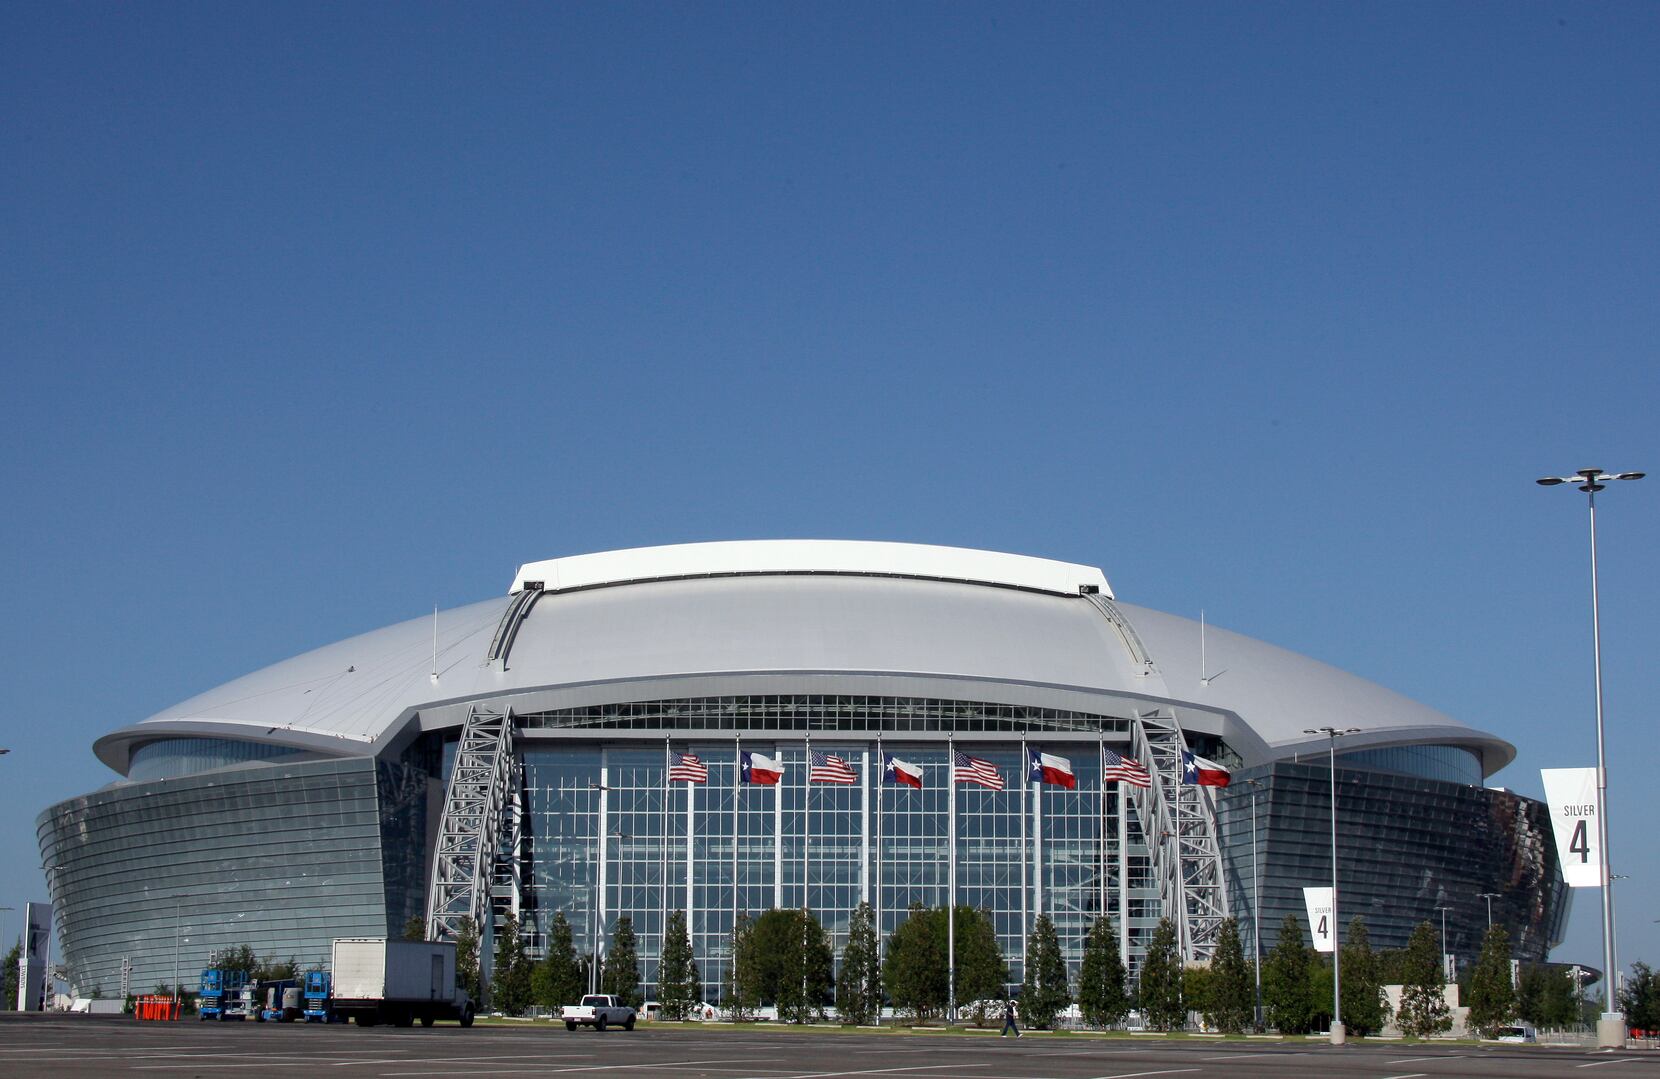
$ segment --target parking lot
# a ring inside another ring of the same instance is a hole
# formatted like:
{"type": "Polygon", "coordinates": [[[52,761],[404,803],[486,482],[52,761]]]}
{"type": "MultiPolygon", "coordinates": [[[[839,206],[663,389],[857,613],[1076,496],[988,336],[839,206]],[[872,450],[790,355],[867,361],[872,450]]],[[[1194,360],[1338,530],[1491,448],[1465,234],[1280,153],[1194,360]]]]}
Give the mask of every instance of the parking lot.
{"type": "Polygon", "coordinates": [[[703,1076],[721,1079],[821,1079],[890,1076],[900,1079],[1137,1079],[1155,1076],[1241,1079],[1301,1076],[1352,1079],[1440,1079],[1444,1077],[1660,1076],[1660,1052],[1615,1052],[1511,1046],[1432,1046],[1355,1042],[1343,1047],[1307,1042],[1079,1038],[1035,1034],[1001,1041],[993,1034],[906,1034],[753,1028],[641,1028],[634,1032],[569,1033],[557,1026],[402,1029],[263,1024],[145,1023],[111,1017],[9,1015],[0,1020],[0,1075],[10,1079],[101,1079],[108,1076],[290,1076],[312,1070],[349,1079],[466,1076],[703,1076]]]}

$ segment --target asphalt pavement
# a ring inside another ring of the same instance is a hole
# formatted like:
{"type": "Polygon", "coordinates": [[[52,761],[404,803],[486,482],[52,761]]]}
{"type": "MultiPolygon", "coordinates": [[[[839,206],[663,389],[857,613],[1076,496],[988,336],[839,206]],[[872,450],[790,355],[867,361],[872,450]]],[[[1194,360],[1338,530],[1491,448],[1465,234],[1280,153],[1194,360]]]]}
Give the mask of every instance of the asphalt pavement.
{"type": "Polygon", "coordinates": [[[642,1026],[635,1031],[567,1032],[557,1024],[414,1028],[199,1022],[141,1023],[127,1018],[0,1013],[0,1077],[12,1079],[105,1079],[113,1076],[244,1077],[324,1075],[353,1079],[439,1079],[443,1077],[601,1076],[616,1079],[672,1076],[717,1079],[829,1079],[886,1076],[896,1079],[1140,1079],[1157,1075],[1199,1079],[1272,1079],[1307,1076],[1340,1079],[1530,1079],[1561,1076],[1660,1077],[1660,1051],[1613,1051],[1506,1045],[1483,1046],[1356,1042],[1338,1048],[1316,1041],[1056,1037],[1036,1031],[1019,1040],[994,1034],[919,1034],[764,1028],[642,1026]]]}

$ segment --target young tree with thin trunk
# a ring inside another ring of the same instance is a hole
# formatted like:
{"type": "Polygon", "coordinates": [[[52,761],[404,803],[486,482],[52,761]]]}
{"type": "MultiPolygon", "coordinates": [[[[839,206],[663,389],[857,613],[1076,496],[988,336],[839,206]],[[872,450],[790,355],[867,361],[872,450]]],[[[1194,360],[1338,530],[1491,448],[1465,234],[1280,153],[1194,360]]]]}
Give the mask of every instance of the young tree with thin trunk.
{"type": "Polygon", "coordinates": [[[1225,1034],[1240,1034],[1252,1022],[1254,1007],[1254,982],[1250,968],[1244,957],[1236,919],[1228,918],[1221,923],[1216,949],[1211,961],[1208,994],[1203,1012],[1211,1026],[1225,1034]]]}
{"type": "Polygon", "coordinates": [[[685,912],[677,910],[670,914],[666,927],[659,967],[659,985],[658,994],[664,1017],[673,1020],[684,1020],[693,1014],[701,1002],[702,993],[698,970],[688,932],[685,912]]]}
{"type": "Polygon", "coordinates": [[[1184,968],[1177,944],[1176,927],[1169,917],[1161,919],[1150,938],[1140,973],[1138,997],[1147,1025],[1153,1029],[1166,1031],[1182,1029],[1186,1024],[1186,1007],[1184,1001],[1184,968]]]}
{"type": "Polygon", "coordinates": [[[1451,1030],[1452,1017],[1445,1000],[1445,980],[1437,937],[1430,922],[1424,921],[1415,928],[1400,961],[1403,989],[1398,1025],[1404,1035],[1423,1038],[1451,1030]]]}
{"type": "Polygon", "coordinates": [[[1121,1023],[1128,1013],[1130,1004],[1126,988],[1126,972],[1120,955],[1118,933],[1110,920],[1104,916],[1096,919],[1086,937],[1079,978],[1078,1001],[1085,1022],[1092,1026],[1105,1027],[1121,1023]]]}
{"type": "Polygon", "coordinates": [[[860,902],[852,914],[838,978],[836,999],[838,1013],[843,1023],[853,1025],[869,1025],[879,1018],[882,1000],[881,976],[872,908],[868,902],[860,902]]]}
{"type": "MultiPolygon", "coordinates": [[[[956,959],[955,999],[959,1008],[972,1007],[971,1020],[978,1026],[987,1021],[986,1006],[1003,995],[1008,975],[1008,970],[990,917],[976,908],[960,905],[955,911],[956,959]]],[[[945,912],[941,909],[936,916],[942,918],[945,912]]]]}
{"type": "Polygon", "coordinates": [[[1341,955],[1343,983],[1343,1021],[1349,1033],[1361,1037],[1381,1032],[1389,1017],[1389,1007],[1380,974],[1378,957],[1370,947],[1368,930],[1363,918],[1357,916],[1350,923],[1341,955]]]}
{"type": "Polygon", "coordinates": [[[480,941],[478,927],[470,917],[463,917],[457,925],[456,946],[456,974],[458,985],[473,1001],[482,1004],[483,1000],[479,956],[480,941]]]}
{"type": "Polygon", "coordinates": [[[1022,986],[1020,1006],[1022,1016],[1031,1028],[1052,1029],[1058,1014],[1071,1003],[1067,970],[1053,922],[1047,914],[1040,914],[1035,921],[1028,942],[1028,957],[1022,986]]]}
{"type": "Polygon", "coordinates": [[[911,1013],[919,1020],[941,1013],[947,1002],[946,928],[942,919],[919,904],[912,904],[906,919],[897,926],[890,939],[883,967],[884,986],[895,1007],[911,1013]]]}
{"type": "Polygon", "coordinates": [[[637,951],[637,939],[630,916],[624,915],[618,918],[613,932],[611,945],[604,958],[601,972],[603,992],[618,997],[627,1005],[637,1008],[643,1004],[643,996],[640,991],[640,980],[637,951]]]}
{"type": "Polygon", "coordinates": [[[1479,957],[1471,976],[1468,1025],[1483,1037],[1494,1037],[1497,1028],[1511,1024],[1516,1015],[1517,1001],[1511,977],[1508,933],[1502,924],[1493,924],[1487,930],[1479,957]]]}
{"type": "Polygon", "coordinates": [[[740,1022],[750,1018],[759,1000],[758,989],[759,983],[758,960],[754,940],[753,923],[747,914],[740,913],[735,921],[730,940],[730,953],[724,997],[726,1007],[733,1021],[740,1022]]]}
{"type": "Polygon", "coordinates": [[[531,966],[521,941],[517,916],[509,914],[497,933],[492,975],[492,1006],[506,1015],[519,1015],[531,1004],[531,966]]]}
{"type": "Polygon", "coordinates": [[[533,1001],[555,1012],[567,1005],[578,1003],[585,987],[582,969],[575,950],[573,929],[562,912],[557,912],[549,928],[546,954],[533,970],[531,980],[533,1001]]]}
{"type": "Polygon", "coordinates": [[[1295,915],[1287,915],[1281,925],[1276,943],[1265,962],[1263,971],[1264,1001],[1269,1023],[1283,1034],[1297,1035],[1307,1033],[1313,1028],[1316,1010],[1310,987],[1310,970],[1315,965],[1312,948],[1304,943],[1301,924],[1295,915]]]}

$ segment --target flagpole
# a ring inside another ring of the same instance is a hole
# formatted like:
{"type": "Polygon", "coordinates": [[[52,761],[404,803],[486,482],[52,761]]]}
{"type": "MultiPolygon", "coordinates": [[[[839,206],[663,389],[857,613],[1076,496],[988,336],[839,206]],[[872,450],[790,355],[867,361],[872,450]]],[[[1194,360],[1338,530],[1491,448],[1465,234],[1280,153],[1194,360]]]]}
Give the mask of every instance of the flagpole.
{"type": "Polygon", "coordinates": [[[877,781],[874,830],[875,834],[875,884],[873,908],[878,957],[883,957],[885,941],[882,930],[883,873],[882,814],[883,788],[886,784],[887,761],[879,728],[877,740],[877,754],[881,770],[880,777],[877,781]]]}
{"type": "Polygon", "coordinates": [[[948,1024],[955,1021],[955,931],[954,922],[956,891],[956,867],[957,807],[954,740],[948,736],[948,847],[947,902],[948,926],[948,987],[947,1018],[948,1024]]]}
{"type": "Polygon", "coordinates": [[[1021,941],[1023,978],[1028,960],[1028,942],[1030,930],[1030,912],[1029,908],[1030,892],[1027,823],[1026,792],[1029,785],[1029,760],[1026,738],[1023,731],[1021,742],[1021,791],[1019,796],[1021,888],[1021,910],[1022,920],[1021,941]]]}
{"type": "Polygon", "coordinates": [[[664,759],[660,864],[661,916],[659,940],[659,988],[661,984],[661,972],[663,947],[666,942],[670,887],[669,878],[669,816],[672,787],[669,778],[671,756],[669,735],[665,734],[664,747],[664,759]]]}
{"type": "Polygon", "coordinates": [[[1100,770],[1098,816],[1099,907],[1100,916],[1104,918],[1107,912],[1107,852],[1106,829],[1106,797],[1107,791],[1104,734],[1098,727],[1098,748],[1097,763],[1100,770]]]}
{"type": "MultiPolygon", "coordinates": [[[[733,812],[732,882],[733,886],[732,917],[732,932],[735,937],[740,902],[739,897],[739,837],[740,819],[739,810],[742,788],[742,765],[741,732],[735,731],[734,736],[735,753],[734,757],[733,812]]],[[[735,953],[728,958],[733,965],[732,977],[735,983],[735,953]]]]}
{"type": "Polygon", "coordinates": [[[1119,921],[1120,955],[1127,968],[1129,960],[1129,892],[1127,794],[1124,783],[1119,782],[1116,803],[1118,817],[1117,826],[1118,848],[1118,907],[1119,921]]]}
{"type": "Polygon", "coordinates": [[[812,783],[811,777],[812,763],[811,737],[810,731],[805,735],[806,757],[806,773],[804,777],[803,802],[802,857],[802,907],[804,911],[810,909],[809,885],[810,877],[810,810],[812,783]]]}
{"type": "Polygon", "coordinates": [[[1044,865],[1042,846],[1044,837],[1044,819],[1042,813],[1042,794],[1045,784],[1040,776],[1039,781],[1032,785],[1032,832],[1033,888],[1034,893],[1033,904],[1035,918],[1042,918],[1045,912],[1044,865]]]}
{"type": "MultiPolygon", "coordinates": [[[[783,818],[782,793],[784,788],[782,774],[777,781],[770,785],[774,788],[773,831],[773,863],[774,883],[773,908],[783,908],[783,873],[784,869],[782,844],[783,818]]],[[[782,750],[774,743],[772,750],[780,770],[784,768],[782,750]]]]}

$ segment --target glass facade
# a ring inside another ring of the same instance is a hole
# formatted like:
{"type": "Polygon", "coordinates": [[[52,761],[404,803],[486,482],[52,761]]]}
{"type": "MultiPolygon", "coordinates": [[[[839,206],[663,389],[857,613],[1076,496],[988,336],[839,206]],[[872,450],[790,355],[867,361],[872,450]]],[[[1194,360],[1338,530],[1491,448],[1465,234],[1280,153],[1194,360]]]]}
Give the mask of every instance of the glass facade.
{"type": "Polygon", "coordinates": [[[1070,758],[1080,782],[1076,790],[1022,784],[1020,742],[958,744],[995,765],[1006,782],[1002,792],[962,783],[950,789],[947,742],[812,740],[812,749],[843,757],[859,778],[855,785],[809,784],[806,739],[674,740],[673,750],[697,755],[709,769],[708,784],[666,783],[665,745],[522,744],[532,866],[532,912],[524,919],[534,952],[541,953],[554,912],[563,911],[583,952],[593,949],[593,934],[608,935],[619,915],[628,915],[638,936],[645,991],[652,994],[666,911],[685,910],[707,995],[717,1001],[734,918],[776,907],[809,907],[829,932],[838,955],[856,904],[871,901],[885,938],[903,920],[910,905],[943,906],[949,894],[951,801],[955,800],[957,901],[989,913],[1016,983],[1022,978],[1025,928],[1040,910],[1051,914],[1069,960],[1079,962],[1085,932],[1103,909],[1118,917],[1121,881],[1128,875],[1129,949],[1137,959],[1160,914],[1141,835],[1130,816],[1121,848],[1118,794],[1100,791],[1097,741],[1044,744],[1070,758]],[[776,787],[738,782],[739,748],[778,758],[785,776],[776,787]],[[881,783],[880,752],[893,753],[922,769],[923,789],[881,783]]]}
{"type": "Polygon", "coordinates": [[[236,740],[192,737],[176,737],[149,742],[132,749],[127,778],[134,783],[182,777],[241,763],[297,758],[305,755],[305,751],[291,747],[236,740]]]}
{"type": "Polygon", "coordinates": [[[295,960],[302,968],[326,959],[335,936],[399,934],[406,918],[423,910],[429,779],[425,771],[402,763],[357,759],[234,769],[173,780],[118,785],[53,806],[38,817],[37,828],[65,961],[79,992],[116,996],[121,990],[123,962],[131,963],[131,990],[145,993],[163,983],[194,987],[211,951],[246,944],[263,957],[295,960]]]}
{"type": "MultiPolygon", "coordinates": [[[[571,923],[579,952],[587,952],[626,914],[636,929],[644,993],[654,997],[666,914],[684,909],[707,999],[718,1002],[735,916],[806,905],[825,926],[839,955],[856,904],[871,902],[885,942],[913,904],[944,905],[954,864],[956,901],[989,914],[1015,984],[1024,976],[1025,931],[1039,912],[1051,915],[1074,975],[1088,927],[1104,912],[1114,919],[1133,974],[1162,911],[1141,826],[1117,785],[1101,789],[1099,746],[1127,752],[1128,724],[1117,717],[971,701],[868,696],[768,695],[653,700],[520,716],[521,924],[533,954],[541,955],[556,911],[571,923]],[[1071,759],[1076,790],[1024,782],[1021,742],[1071,759]],[[1004,778],[1003,791],[949,782],[952,738],[957,749],[990,762],[1004,778]],[[776,756],[785,773],[777,787],[739,783],[739,750],[776,756]],[[852,785],[807,782],[810,749],[843,757],[857,777],[852,785]],[[669,751],[697,754],[710,770],[708,784],[666,783],[669,751]],[[884,751],[921,769],[922,789],[881,783],[884,751]]],[[[452,732],[423,735],[397,760],[253,761],[213,739],[170,739],[140,748],[134,764],[174,777],[119,785],[51,807],[38,822],[64,949],[78,988],[116,994],[124,959],[139,991],[172,980],[176,937],[180,980],[191,987],[210,950],[246,944],[263,956],[323,961],[335,936],[400,934],[408,917],[422,914],[452,732]]],[[[1499,892],[1493,914],[1510,926],[1519,956],[1540,958],[1561,933],[1567,906],[1543,805],[1468,781],[1474,757],[1451,747],[1401,747],[1350,754],[1338,759],[1342,916],[1364,915],[1377,947],[1400,947],[1414,925],[1448,906],[1452,950],[1473,955],[1486,919],[1480,892],[1499,892]]],[[[1230,904],[1248,938],[1255,873],[1261,868],[1263,948],[1271,947],[1286,913],[1303,917],[1301,886],[1329,882],[1328,773],[1324,758],[1241,771],[1216,802],[1230,904]],[[1257,846],[1252,848],[1252,790],[1257,796],[1257,846]]],[[[1199,753],[1234,760],[1226,745],[1195,735],[1199,753]]]]}
{"type": "MultiPolygon", "coordinates": [[[[1427,920],[1440,930],[1441,907],[1447,907],[1447,950],[1473,962],[1488,922],[1484,892],[1497,893],[1492,916],[1508,927],[1515,957],[1540,961],[1562,937],[1569,899],[1557,864],[1547,806],[1508,791],[1351,766],[1353,755],[1337,759],[1339,920],[1346,926],[1355,915],[1365,918],[1373,947],[1402,948],[1416,925],[1427,920]]],[[[1249,913],[1256,870],[1261,873],[1261,929],[1264,952],[1273,947],[1285,916],[1292,913],[1308,929],[1302,887],[1331,885],[1330,770],[1324,762],[1281,762],[1237,774],[1217,805],[1232,910],[1249,913]],[[1251,822],[1253,789],[1256,780],[1257,847],[1253,855],[1251,822]]]]}

